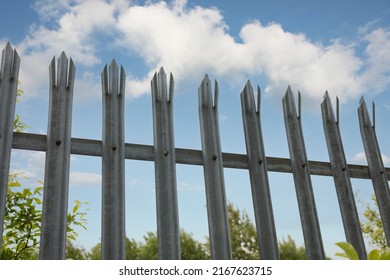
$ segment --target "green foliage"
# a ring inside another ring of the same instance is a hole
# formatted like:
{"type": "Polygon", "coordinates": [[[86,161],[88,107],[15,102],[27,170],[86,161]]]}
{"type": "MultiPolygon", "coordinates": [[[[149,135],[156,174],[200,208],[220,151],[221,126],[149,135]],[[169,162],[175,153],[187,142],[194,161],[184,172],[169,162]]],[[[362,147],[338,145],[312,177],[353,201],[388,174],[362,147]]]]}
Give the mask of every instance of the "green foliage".
{"type": "MultiPolygon", "coordinates": [[[[182,229],[180,232],[181,260],[205,260],[210,258],[208,251],[205,245],[195,240],[192,235],[188,233],[182,229]]],[[[149,231],[144,237],[144,243],[139,243],[139,259],[148,260],[158,260],[158,244],[157,235],[149,231]]]]}
{"type": "Polygon", "coordinates": [[[279,242],[279,247],[280,259],[283,260],[305,260],[307,259],[306,252],[305,248],[303,246],[297,247],[296,243],[295,242],[290,235],[288,235],[287,240],[283,240],[279,242]]]}
{"type": "Polygon", "coordinates": [[[156,233],[149,232],[148,231],[144,237],[144,244],[141,243],[140,250],[140,259],[147,260],[157,260],[158,258],[158,241],[156,233]]]}
{"type": "MultiPolygon", "coordinates": [[[[15,133],[16,132],[21,132],[27,128],[31,127],[29,126],[24,122],[22,121],[21,120],[19,115],[16,115],[14,121],[14,125],[13,125],[15,133]]],[[[20,89],[18,89],[17,92],[17,102],[21,101],[20,100],[20,98],[24,93],[24,91],[20,89]]],[[[17,83],[20,84],[20,82],[17,83]]]]}
{"type": "Polygon", "coordinates": [[[40,186],[32,189],[28,188],[21,189],[20,183],[17,180],[18,174],[10,174],[7,195],[7,203],[5,211],[4,233],[2,239],[2,250],[1,259],[32,259],[39,243],[41,215],[41,208],[40,210],[41,201],[42,187],[40,186]]]}
{"type": "Polygon", "coordinates": [[[245,211],[241,211],[233,205],[230,201],[227,206],[231,242],[232,252],[232,256],[234,260],[254,260],[259,259],[259,249],[256,231],[255,227],[251,221],[248,215],[245,211]]]}
{"type": "Polygon", "coordinates": [[[85,260],[89,259],[89,255],[84,248],[75,246],[72,242],[68,240],[66,244],[66,259],[75,260],[85,260]]]}
{"type": "Polygon", "coordinates": [[[205,244],[202,243],[194,239],[192,235],[183,230],[181,230],[180,235],[180,239],[181,259],[184,260],[206,260],[210,259],[210,256],[209,251],[205,244]]]}
{"type": "Polygon", "coordinates": [[[383,226],[378,209],[377,201],[375,195],[372,195],[372,200],[375,206],[373,209],[370,205],[365,205],[365,210],[363,214],[365,218],[365,221],[361,223],[362,232],[369,240],[370,244],[380,250],[384,250],[387,248],[387,244],[383,226]]]}
{"type": "MultiPolygon", "coordinates": [[[[39,246],[39,242],[41,229],[42,209],[42,200],[43,182],[38,181],[39,185],[31,188],[23,188],[17,179],[20,174],[10,174],[7,193],[7,199],[5,212],[4,231],[2,239],[2,244],[1,259],[12,259],[21,260],[36,259],[39,246]]],[[[86,210],[81,211],[82,207],[86,204],[76,200],[72,212],[68,213],[67,228],[67,236],[68,240],[75,240],[77,236],[75,228],[80,227],[86,230],[86,210]]]]}
{"type": "Polygon", "coordinates": [[[27,128],[29,128],[29,126],[25,123],[22,121],[21,120],[19,115],[16,115],[14,121],[14,131],[17,132],[21,132],[27,128]]]}
{"type": "Polygon", "coordinates": [[[359,259],[357,251],[355,249],[350,243],[346,242],[339,242],[335,244],[343,250],[343,252],[341,253],[336,253],[336,256],[343,257],[352,260],[357,260],[359,259]]]}
{"type": "Polygon", "coordinates": [[[85,230],[87,230],[86,223],[87,225],[87,221],[86,217],[88,209],[90,208],[85,208],[84,211],[80,211],[84,208],[83,207],[89,204],[88,202],[84,202],[84,203],[78,200],[75,200],[74,203],[75,203],[72,209],[72,211],[68,212],[67,217],[67,236],[68,240],[72,240],[75,241],[78,235],[77,231],[73,230],[73,227],[80,227],[85,230]]]}
{"type": "MultiPolygon", "coordinates": [[[[21,186],[18,179],[21,174],[9,174],[5,214],[4,229],[0,254],[0,259],[14,260],[21,260],[38,259],[38,251],[41,228],[42,210],[42,200],[43,182],[38,181],[39,185],[31,188],[25,188],[21,186]]],[[[67,250],[69,250],[70,258],[86,258],[85,249],[76,248],[68,240],[76,240],[78,234],[74,228],[79,227],[86,229],[86,212],[88,209],[81,211],[82,207],[87,204],[76,200],[72,210],[67,216],[67,250]]],[[[30,126],[24,123],[17,114],[14,121],[14,132],[21,132],[30,126]]],[[[18,103],[22,94],[24,94],[23,90],[18,89],[17,94],[18,103]]]]}
{"type": "MultiPolygon", "coordinates": [[[[158,260],[158,245],[157,234],[148,231],[144,238],[144,242],[138,242],[133,239],[126,239],[126,250],[125,252],[127,260],[158,260]]],[[[209,254],[208,256],[207,250],[203,244],[195,240],[192,235],[188,233],[181,229],[180,234],[181,258],[183,260],[196,260],[209,259],[209,254]]],[[[95,260],[101,260],[101,244],[99,243],[92,248],[89,255],[90,259],[95,260]]]]}
{"type": "MultiPolygon", "coordinates": [[[[339,242],[335,244],[343,250],[343,252],[341,253],[336,253],[336,256],[342,257],[346,258],[350,260],[359,260],[359,258],[357,252],[353,246],[350,243],[346,242],[339,242]]],[[[390,249],[386,249],[382,250],[374,249],[368,255],[368,260],[390,260],[390,249]]]]}

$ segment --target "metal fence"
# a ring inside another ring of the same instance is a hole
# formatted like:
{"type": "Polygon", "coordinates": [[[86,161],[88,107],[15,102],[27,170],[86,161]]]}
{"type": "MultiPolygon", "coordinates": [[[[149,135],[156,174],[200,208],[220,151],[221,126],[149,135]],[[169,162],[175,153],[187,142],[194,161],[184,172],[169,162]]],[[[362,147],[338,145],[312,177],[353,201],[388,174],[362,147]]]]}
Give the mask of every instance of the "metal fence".
{"type": "Polygon", "coordinates": [[[124,142],[124,108],[125,72],[114,61],[102,71],[103,117],[103,140],[71,138],[72,101],[75,72],[74,63],[63,52],[56,63],[54,58],[50,66],[50,102],[47,135],[13,132],[18,78],[20,60],[16,51],[8,43],[2,54],[0,78],[0,233],[3,233],[5,208],[11,149],[46,151],[43,207],[40,252],[40,259],[65,259],[65,250],[70,158],[71,154],[102,157],[102,259],[123,259],[125,254],[124,180],[126,159],[154,161],[157,208],[157,230],[159,254],[159,259],[180,259],[180,250],[176,168],[176,164],[203,165],[211,252],[212,259],[231,259],[231,253],[224,178],[224,168],[247,169],[249,172],[260,255],[262,259],[279,259],[279,254],[268,177],[270,171],[292,173],[294,180],[305,245],[308,259],[325,259],[324,251],[310,175],[333,176],[346,238],[357,250],[360,258],[367,258],[350,178],[363,178],[372,180],[387,241],[390,245],[390,195],[388,183],[389,168],[384,167],[376,137],[375,128],[371,123],[365,102],[362,97],[358,111],[360,129],[368,164],[367,166],[347,164],[345,157],[338,122],[338,103],[335,117],[327,92],[321,105],[323,122],[330,162],[311,161],[307,159],[301,124],[300,97],[297,111],[292,90],[288,88],[283,99],[283,108],[290,158],[267,157],[264,149],[260,118],[260,88],[257,92],[257,102],[251,83],[247,83],[241,94],[242,113],[247,155],[221,152],[218,117],[218,84],[215,83],[213,95],[211,83],[207,74],[198,89],[202,150],[175,148],[173,126],[173,104],[174,82],[172,74],[168,82],[163,68],[151,80],[153,115],[154,145],[143,145],[124,142]]]}

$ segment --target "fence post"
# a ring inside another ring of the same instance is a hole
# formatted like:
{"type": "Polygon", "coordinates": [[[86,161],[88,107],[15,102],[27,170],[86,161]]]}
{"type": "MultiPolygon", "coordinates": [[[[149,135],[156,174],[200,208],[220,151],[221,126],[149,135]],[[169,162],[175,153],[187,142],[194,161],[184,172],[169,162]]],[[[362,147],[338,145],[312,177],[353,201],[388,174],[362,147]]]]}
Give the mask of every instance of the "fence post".
{"type": "Polygon", "coordinates": [[[173,114],[173,103],[174,83],[173,76],[170,74],[169,97],[167,93],[167,79],[163,67],[159,72],[155,74],[151,82],[152,100],[153,109],[154,147],[155,179],[156,184],[157,224],[158,250],[159,259],[180,259],[180,246],[179,223],[176,175],[176,159],[174,139],[173,114]]]}
{"type": "Polygon", "coordinates": [[[278,245],[274,220],[271,197],[267,169],[267,165],[263,141],[260,118],[260,88],[258,88],[258,104],[256,109],[253,88],[248,80],[244,89],[241,93],[241,100],[243,120],[246,144],[248,166],[250,177],[254,210],[260,254],[261,259],[279,259],[278,245]]]}
{"type": "Polygon", "coordinates": [[[120,75],[120,80],[118,80],[118,67],[114,59],[107,70],[107,64],[102,73],[103,124],[102,159],[102,255],[102,259],[111,260],[125,259],[125,189],[124,185],[125,177],[125,161],[124,116],[125,76],[124,70],[121,66],[120,75]]]}
{"type": "Polygon", "coordinates": [[[63,51],[58,61],[57,77],[55,69],[55,58],[53,58],[50,67],[50,84],[48,128],[47,136],[44,187],[42,217],[42,223],[40,247],[40,259],[65,259],[66,235],[69,181],[70,156],[71,140],[71,124],[72,110],[73,88],[75,72],[75,67],[71,58],[68,70],[68,59],[63,51]]]}
{"type": "MultiPolygon", "coordinates": [[[[325,255],[322,240],[313,191],[304,141],[301,124],[300,114],[297,116],[296,108],[292,91],[289,86],[283,100],[283,105],[285,125],[289,149],[291,160],[291,164],[295,185],[299,209],[305,244],[308,259],[324,259],[325,255]]],[[[300,113],[300,103],[298,107],[300,113]]]]}
{"type": "Polygon", "coordinates": [[[201,84],[198,90],[199,102],[199,110],[201,134],[202,146],[202,153],[206,194],[211,253],[212,259],[231,259],[231,250],[225,190],[223,168],[223,163],[220,140],[218,121],[218,85],[215,81],[215,96],[213,105],[211,84],[207,74],[201,84]]]}
{"type": "Polygon", "coordinates": [[[7,195],[8,181],[13,135],[13,129],[17,91],[18,77],[19,73],[20,59],[16,52],[8,42],[2,53],[0,73],[0,255],[1,253],[2,243],[1,236],[3,236],[5,211],[6,207],[6,199],[7,195]]]}
{"type": "Polygon", "coordinates": [[[386,174],[377,139],[374,127],[371,124],[366,104],[363,97],[361,98],[360,105],[358,109],[358,114],[361,133],[364,148],[367,159],[369,171],[378,205],[379,210],[388,246],[390,245],[390,194],[387,175],[386,174]]]}
{"type": "MultiPolygon", "coordinates": [[[[367,259],[367,255],[360,225],[359,218],[354,197],[348,166],[346,160],[341,137],[339,127],[338,113],[336,121],[335,119],[330,98],[327,91],[321,104],[323,123],[331,166],[339,204],[343,222],[344,229],[347,241],[352,244],[357,251],[360,259],[367,259]]],[[[337,112],[339,106],[337,101],[337,112]]]]}

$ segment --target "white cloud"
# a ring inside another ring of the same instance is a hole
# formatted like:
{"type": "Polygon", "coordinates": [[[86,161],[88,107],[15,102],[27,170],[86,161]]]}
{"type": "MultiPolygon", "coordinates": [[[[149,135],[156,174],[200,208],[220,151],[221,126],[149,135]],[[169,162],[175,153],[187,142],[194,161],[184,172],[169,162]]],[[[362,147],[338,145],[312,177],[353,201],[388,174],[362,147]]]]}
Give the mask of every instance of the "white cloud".
{"type": "Polygon", "coordinates": [[[367,164],[366,156],[364,152],[360,152],[356,153],[352,158],[352,161],[355,162],[365,164],[367,164]]]}
{"type": "MultiPolygon", "coordinates": [[[[218,79],[226,79],[231,83],[243,86],[248,78],[257,79],[262,74],[267,80],[265,93],[279,98],[290,84],[294,90],[300,90],[305,97],[304,101],[309,103],[314,101],[317,107],[327,89],[331,95],[338,95],[342,103],[367,92],[380,93],[390,85],[389,67],[390,30],[383,28],[375,28],[376,22],[369,23],[359,30],[360,40],[348,44],[336,39],[327,44],[312,42],[306,35],[289,32],[278,23],[264,24],[257,20],[246,23],[241,29],[237,40],[229,32],[229,28],[218,8],[188,7],[186,0],[177,0],[169,3],[162,1],[156,2],[148,1],[142,6],[131,1],[119,0],[62,0],[58,1],[46,0],[38,0],[34,6],[43,21],[39,24],[32,25],[28,34],[22,42],[16,46],[22,57],[21,80],[31,94],[37,94],[41,88],[47,90],[47,65],[53,55],[57,55],[64,49],[74,60],[76,64],[91,69],[101,63],[101,52],[107,49],[135,53],[144,60],[148,72],[139,77],[130,74],[127,79],[127,94],[134,97],[150,92],[150,81],[154,72],[163,65],[167,72],[172,72],[177,83],[181,80],[200,82],[206,72],[218,79]],[[364,57],[358,57],[356,51],[364,48],[364,57]],[[105,36],[103,41],[101,35],[105,36]]],[[[82,74],[75,86],[76,91],[79,83],[89,85],[98,81],[82,74]]]]}
{"type": "MultiPolygon", "coordinates": [[[[265,74],[268,84],[265,90],[266,94],[279,96],[283,94],[288,85],[300,90],[309,101],[319,102],[327,89],[331,95],[339,95],[341,103],[360,95],[364,92],[379,86],[372,83],[373,77],[382,76],[380,90],[389,84],[385,57],[388,53],[386,46],[390,41],[384,30],[377,29],[365,34],[363,43],[367,45],[366,51],[367,59],[357,57],[355,50],[356,44],[344,44],[335,39],[328,45],[312,42],[303,34],[296,34],[286,31],[280,24],[272,23],[264,25],[258,21],[249,22],[242,27],[239,35],[240,41],[235,40],[228,32],[228,27],[218,9],[197,7],[187,8],[184,0],[170,5],[164,2],[153,3],[143,6],[132,6],[118,18],[117,28],[123,35],[119,42],[138,53],[153,72],[162,65],[174,73],[175,78],[191,79],[195,76],[209,72],[219,79],[227,78],[232,82],[244,83],[246,76],[254,77],[265,74]],[[367,70],[362,72],[364,65],[367,70]]],[[[137,85],[145,85],[149,80],[151,75],[147,75],[145,82],[137,81],[137,85]]],[[[369,32],[367,28],[360,32],[369,32]]],[[[136,95],[140,94],[139,86],[136,95]]]]}
{"type": "MultiPolygon", "coordinates": [[[[352,157],[352,161],[355,162],[362,164],[367,164],[367,161],[366,156],[364,152],[358,152],[352,157]]],[[[383,154],[381,154],[384,166],[390,163],[390,157],[383,154]]]]}
{"type": "Polygon", "coordinates": [[[71,172],[70,175],[70,180],[69,185],[72,187],[90,187],[101,186],[102,178],[103,177],[99,174],[90,173],[82,172],[71,172]]]}
{"type": "MultiPolygon", "coordinates": [[[[72,57],[77,66],[91,67],[95,66],[101,62],[98,53],[102,46],[97,44],[99,35],[112,31],[116,21],[115,16],[117,9],[124,4],[118,5],[119,1],[112,1],[108,2],[100,0],[92,0],[86,1],[76,0],[62,0],[58,1],[46,0],[41,0],[36,2],[34,6],[43,22],[39,24],[34,24],[30,26],[28,34],[23,41],[15,46],[22,60],[21,69],[19,78],[22,82],[23,89],[29,94],[25,97],[38,95],[43,91],[47,92],[48,84],[48,66],[53,56],[59,56],[63,50],[67,55],[72,57]]],[[[76,90],[79,83],[89,83],[88,76],[85,80],[85,75],[81,74],[83,80],[76,81],[76,90]]],[[[99,80],[96,84],[100,84],[99,80]]]]}
{"type": "Polygon", "coordinates": [[[195,191],[204,190],[204,186],[202,185],[197,185],[192,183],[184,182],[178,182],[178,186],[177,187],[178,191],[182,191],[186,192],[189,191],[195,191]]]}

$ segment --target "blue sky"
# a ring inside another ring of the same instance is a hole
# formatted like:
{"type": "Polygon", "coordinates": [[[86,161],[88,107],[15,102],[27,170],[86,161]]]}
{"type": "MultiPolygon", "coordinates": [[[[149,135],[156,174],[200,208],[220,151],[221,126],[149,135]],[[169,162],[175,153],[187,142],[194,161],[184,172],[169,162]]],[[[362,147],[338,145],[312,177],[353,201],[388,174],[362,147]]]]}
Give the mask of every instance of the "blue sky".
{"type": "MultiPolygon", "coordinates": [[[[2,1],[0,13],[0,48],[9,41],[21,56],[20,87],[26,92],[17,106],[17,112],[31,127],[27,131],[44,134],[47,130],[48,102],[48,67],[52,58],[63,51],[75,61],[76,69],[72,131],[72,137],[101,139],[101,95],[100,74],[105,64],[114,59],[125,68],[127,76],[125,113],[126,143],[153,144],[150,80],[155,71],[162,66],[175,77],[174,121],[176,147],[201,149],[197,100],[197,89],[205,73],[219,82],[220,93],[219,106],[222,150],[226,152],[245,153],[239,94],[248,79],[262,87],[262,126],[267,156],[289,157],[283,118],[281,99],[288,85],[302,93],[302,124],[309,159],[328,161],[319,107],[326,89],[334,102],[336,94],[340,99],[340,125],[348,163],[365,164],[356,110],[363,95],[367,102],[376,101],[376,122],[378,139],[385,164],[389,165],[390,147],[386,144],[390,131],[387,124],[390,113],[390,5],[388,1],[238,1],[184,1],[66,0],[2,1]]],[[[126,209],[127,235],[138,240],[148,231],[156,231],[153,162],[126,161],[126,209]]],[[[71,169],[70,203],[76,199],[89,202],[88,231],[81,231],[78,243],[89,249],[100,240],[101,163],[99,158],[72,156],[71,169]]],[[[180,225],[201,241],[208,233],[203,173],[201,167],[177,165],[180,225]]],[[[271,190],[278,236],[281,240],[289,234],[301,245],[303,241],[293,182],[291,174],[270,173],[271,190]]],[[[332,178],[312,176],[325,248],[328,255],[332,257],[336,249],[334,243],[345,239],[332,178]]],[[[248,171],[225,169],[227,198],[253,217],[248,171]]],[[[44,153],[12,151],[12,171],[23,171],[28,178],[26,185],[43,178],[44,153]]],[[[359,200],[367,202],[373,190],[370,181],[353,179],[353,186],[359,200]]]]}

